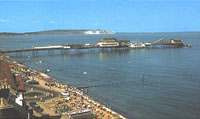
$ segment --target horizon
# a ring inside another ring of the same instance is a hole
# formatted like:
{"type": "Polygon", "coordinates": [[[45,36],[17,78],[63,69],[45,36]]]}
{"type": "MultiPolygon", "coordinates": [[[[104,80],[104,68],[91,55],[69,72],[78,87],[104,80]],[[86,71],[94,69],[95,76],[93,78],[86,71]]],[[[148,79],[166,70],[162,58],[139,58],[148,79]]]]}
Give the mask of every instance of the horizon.
{"type": "MultiPolygon", "coordinates": [[[[78,30],[76,31],[83,30],[103,30],[108,31],[108,30],[102,29],[48,29],[50,30],[37,31],[23,32],[0,32],[1,33],[15,33],[19,34],[36,32],[51,31],[62,31],[62,30],[66,31],[70,30],[68,31],[72,30],[76,30],[74,31],[78,30]]],[[[136,32],[138,31],[134,32],[117,32],[113,30],[111,30],[109,31],[114,31],[116,33],[177,33],[181,32],[179,33],[184,32],[200,32],[200,31],[168,31],[164,32],[166,31],[162,31],[158,32],[160,31],[154,32],[149,32],[151,31],[147,32],[138,32],[140,31],[136,32]]]]}
{"type": "Polygon", "coordinates": [[[117,32],[187,32],[200,31],[200,23],[199,25],[200,17],[200,1],[194,0],[140,0],[142,1],[134,0],[118,0],[114,1],[110,0],[79,0],[75,1],[71,0],[66,1],[62,0],[35,0],[37,1],[29,0],[11,0],[7,1],[3,0],[0,0],[1,7],[0,8],[0,32],[9,32],[20,33],[42,31],[62,29],[67,30],[75,29],[79,30],[84,29],[94,30],[98,29],[107,30],[111,30],[117,32]]]}

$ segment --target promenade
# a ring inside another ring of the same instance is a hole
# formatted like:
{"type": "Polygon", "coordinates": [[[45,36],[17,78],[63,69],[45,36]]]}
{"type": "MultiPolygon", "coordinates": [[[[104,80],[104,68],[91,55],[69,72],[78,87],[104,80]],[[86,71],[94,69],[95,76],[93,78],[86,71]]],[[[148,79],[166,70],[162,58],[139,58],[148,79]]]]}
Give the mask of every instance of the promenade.
{"type": "Polygon", "coordinates": [[[31,80],[33,80],[39,82],[39,85],[30,85],[27,83],[25,83],[26,90],[34,90],[43,92],[47,97],[42,98],[38,97],[32,100],[27,100],[28,103],[34,101],[36,101],[39,106],[43,109],[43,112],[39,113],[35,111],[34,110],[34,115],[39,117],[45,114],[49,114],[51,116],[61,116],[61,118],[70,118],[73,113],[80,112],[85,110],[89,110],[88,112],[92,113],[97,119],[124,119],[126,118],[116,112],[97,101],[85,94],[80,90],[75,87],[69,87],[67,86],[69,85],[60,83],[58,80],[54,80],[49,76],[43,73],[30,68],[24,65],[18,63],[8,58],[9,59],[7,59],[11,67],[11,71],[22,76],[26,76],[31,80]],[[68,95],[62,95],[64,91],[68,95]],[[52,85],[47,85],[47,84],[51,84],[52,85]],[[26,75],[29,74],[28,76],[26,75]]]}

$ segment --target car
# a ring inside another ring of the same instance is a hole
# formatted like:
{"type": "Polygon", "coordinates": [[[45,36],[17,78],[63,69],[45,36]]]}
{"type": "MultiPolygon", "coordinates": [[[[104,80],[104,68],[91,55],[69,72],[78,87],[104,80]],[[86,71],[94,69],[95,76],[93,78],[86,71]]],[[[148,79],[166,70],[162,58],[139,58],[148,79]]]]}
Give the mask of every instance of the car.
{"type": "Polygon", "coordinates": [[[44,110],[40,107],[35,107],[34,109],[36,110],[34,111],[41,112],[44,110]]]}
{"type": "Polygon", "coordinates": [[[27,84],[35,85],[39,85],[39,82],[34,80],[29,80],[25,82],[29,83],[27,84]]]}
{"type": "Polygon", "coordinates": [[[42,114],[42,118],[49,118],[49,114],[42,114]]]}
{"type": "Polygon", "coordinates": [[[69,93],[67,91],[63,91],[60,93],[64,96],[69,96],[69,93]]]}
{"type": "Polygon", "coordinates": [[[40,106],[36,104],[36,105],[33,106],[33,108],[40,108],[40,106]]]}
{"type": "Polygon", "coordinates": [[[36,102],[31,102],[29,103],[31,107],[35,107],[33,106],[37,105],[36,102]]]}
{"type": "Polygon", "coordinates": [[[31,102],[29,103],[32,108],[36,111],[38,112],[42,112],[44,110],[37,104],[35,103],[37,102],[31,102]]]}
{"type": "Polygon", "coordinates": [[[23,77],[23,81],[25,82],[31,79],[27,77],[23,77]]]}
{"type": "Polygon", "coordinates": [[[33,80],[30,79],[25,82],[27,83],[31,81],[33,80]]]}

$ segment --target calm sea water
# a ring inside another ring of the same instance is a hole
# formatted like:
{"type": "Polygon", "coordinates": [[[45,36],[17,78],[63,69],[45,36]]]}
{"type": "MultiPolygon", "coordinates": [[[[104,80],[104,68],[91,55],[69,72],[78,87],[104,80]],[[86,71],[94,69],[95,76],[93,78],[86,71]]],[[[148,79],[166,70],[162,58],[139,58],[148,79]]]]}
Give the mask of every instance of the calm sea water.
{"type": "Polygon", "coordinates": [[[71,85],[78,86],[103,85],[103,87],[89,88],[89,95],[110,106],[114,109],[130,119],[146,119],[144,118],[153,119],[195,119],[200,118],[200,32],[188,32],[186,33],[119,33],[111,35],[39,35],[17,36],[0,37],[0,48],[9,49],[29,48],[33,46],[56,45],[74,43],[87,43],[94,44],[102,38],[105,37],[114,37],[121,40],[123,39],[127,40],[140,42],[141,41],[154,41],[163,38],[169,39],[170,38],[178,38],[183,39],[185,43],[193,43],[193,48],[187,48],[149,49],[134,50],[124,51],[116,51],[104,52],[96,50],[92,51],[83,50],[82,52],[72,51],[65,55],[60,55],[60,51],[55,51],[53,56],[49,56],[47,52],[45,51],[39,53],[40,56],[36,58],[32,57],[28,60],[27,57],[33,53],[23,53],[23,58],[16,57],[16,54],[10,54],[15,60],[23,62],[27,65],[44,72],[47,69],[52,69],[49,75],[63,82],[69,83],[71,85]],[[144,73],[144,82],[141,81],[142,76],[144,73]],[[105,86],[105,84],[114,84],[110,86],[105,86]],[[83,72],[87,72],[87,74],[83,76],[83,72]],[[41,64],[37,61],[43,61],[41,64]]]}

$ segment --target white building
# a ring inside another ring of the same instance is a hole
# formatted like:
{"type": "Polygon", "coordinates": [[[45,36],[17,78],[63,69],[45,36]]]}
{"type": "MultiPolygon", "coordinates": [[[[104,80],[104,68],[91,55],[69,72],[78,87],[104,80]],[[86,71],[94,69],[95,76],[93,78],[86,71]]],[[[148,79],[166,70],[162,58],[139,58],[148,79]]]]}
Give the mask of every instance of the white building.
{"type": "Polygon", "coordinates": [[[16,103],[21,106],[24,106],[24,98],[22,93],[21,93],[18,95],[17,96],[15,100],[15,104],[16,103]]]}
{"type": "Polygon", "coordinates": [[[115,47],[119,46],[119,43],[117,39],[113,38],[102,38],[104,39],[100,39],[102,40],[96,44],[96,46],[103,47],[115,47]]]}

